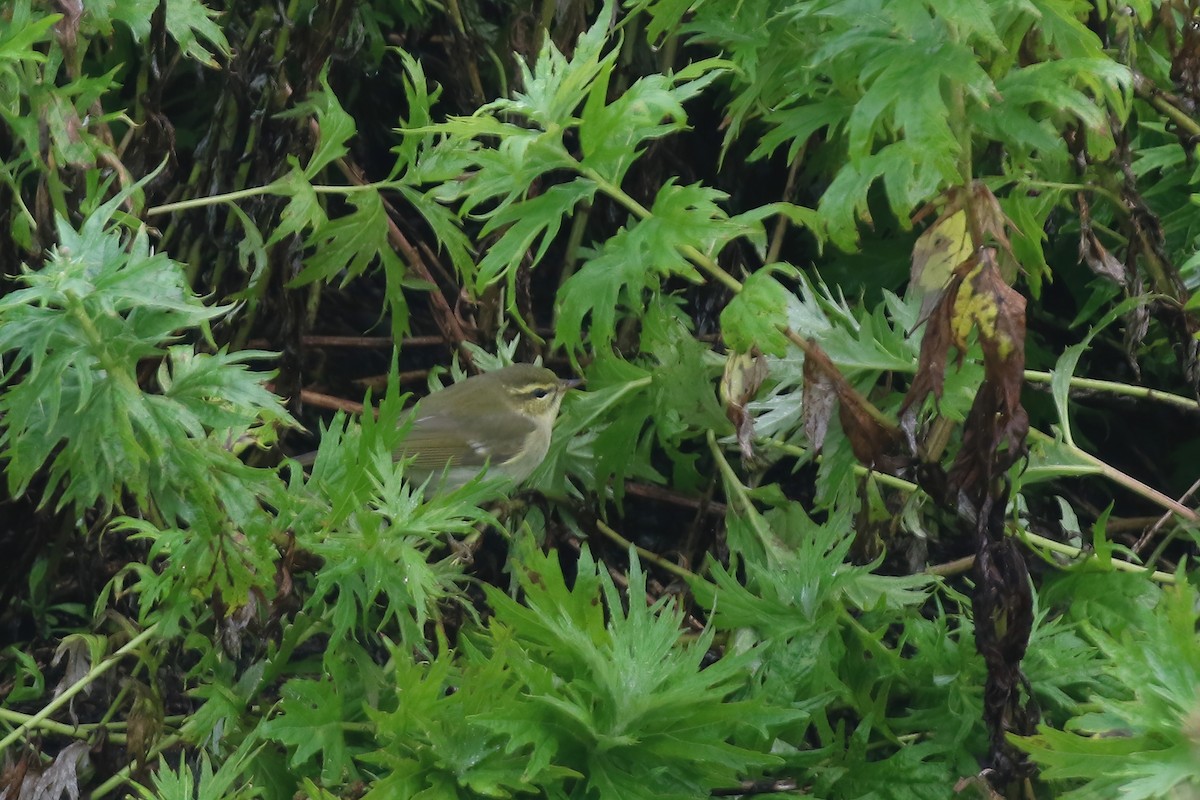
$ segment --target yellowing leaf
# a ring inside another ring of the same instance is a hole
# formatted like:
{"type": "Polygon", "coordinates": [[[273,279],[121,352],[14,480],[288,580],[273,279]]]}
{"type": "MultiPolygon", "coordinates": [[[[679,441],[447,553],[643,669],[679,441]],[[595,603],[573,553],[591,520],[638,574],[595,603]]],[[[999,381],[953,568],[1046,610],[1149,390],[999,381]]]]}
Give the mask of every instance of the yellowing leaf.
{"type": "Polygon", "coordinates": [[[952,213],[940,218],[917,239],[912,251],[909,296],[916,295],[923,299],[922,317],[929,310],[924,307],[926,299],[933,298],[948,284],[955,269],[970,257],[974,248],[967,226],[967,214],[960,208],[952,213]]]}

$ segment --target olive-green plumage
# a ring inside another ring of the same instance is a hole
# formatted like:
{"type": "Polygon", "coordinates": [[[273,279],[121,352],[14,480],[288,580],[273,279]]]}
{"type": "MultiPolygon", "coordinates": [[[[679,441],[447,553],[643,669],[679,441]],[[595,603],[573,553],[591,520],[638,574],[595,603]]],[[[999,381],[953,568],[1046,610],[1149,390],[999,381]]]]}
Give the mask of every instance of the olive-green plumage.
{"type": "MultiPolygon", "coordinates": [[[[487,464],[490,476],[501,476],[516,484],[528,477],[544,459],[549,447],[552,428],[565,392],[580,382],[576,380],[561,380],[548,368],[527,364],[517,364],[466,379],[426,397],[416,405],[413,425],[395,457],[412,459],[408,467],[408,475],[415,483],[430,479],[430,492],[451,490],[467,482],[487,464]]],[[[311,464],[311,458],[303,455],[296,460],[311,464]]]]}
{"type": "Polygon", "coordinates": [[[517,484],[528,477],[544,459],[550,443],[552,428],[565,392],[578,381],[563,381],[546,368],[525,364],[518,364],[466,379],[443,390],[432,393],[418,404],[413,425],[403,444],[399,457],[413,457],[408,473],[416,480],[438,476],[449,466],[445,480],[439,483],[439,489],[450,489],[462,485],[488,464],[490,474],[499,473],[517,484]]]}

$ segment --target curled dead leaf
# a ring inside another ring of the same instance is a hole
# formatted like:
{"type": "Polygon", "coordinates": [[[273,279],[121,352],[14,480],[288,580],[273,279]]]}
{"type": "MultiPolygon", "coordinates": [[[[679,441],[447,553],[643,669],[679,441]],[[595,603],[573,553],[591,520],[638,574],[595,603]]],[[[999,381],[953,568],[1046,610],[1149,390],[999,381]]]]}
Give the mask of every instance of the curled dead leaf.
{"type": "Polygon", "coordinates": [[[1106,278],[1123,287],[1128,285],[1128,277],[1125,265],[1106,248],[1101,243],[1089,226],[1085,228],[1081,226],[1079,249],[1079,258],[1098,276],[1106,278]]]}
{"type": "Polygon", "coordinates": [[[756,352],[731,354],[727,359],[720,386],[720,393],[727,417],[734,425],[743,460],[750,461],[755,460],[754,441],[754,420],[745,407],[757,394],[768,374],[768,365],[762,354],[756,352]]]}
{"type": "Polygon", "coordinates": [[[817,359],[810,356],[805,358],[803,369],[802,411],[804,432],[810,447],[814,453],[819,453],[822,449],[836,402],[837,396],[832,382],[823,370],[817,367],[817,359]]]}
{"type": "Polygon", "coordinates": [[[898,428],[886,424],[874,414],[865,399],[847,380],[815,341],[810,340],[805,351],[803,409],[805,431],[813,448],[818,450],[825,436],[835,399],[841,424],[859,463],[894,474],[901,466],[903,461],[899,457],[900,432],[898,428]]]}

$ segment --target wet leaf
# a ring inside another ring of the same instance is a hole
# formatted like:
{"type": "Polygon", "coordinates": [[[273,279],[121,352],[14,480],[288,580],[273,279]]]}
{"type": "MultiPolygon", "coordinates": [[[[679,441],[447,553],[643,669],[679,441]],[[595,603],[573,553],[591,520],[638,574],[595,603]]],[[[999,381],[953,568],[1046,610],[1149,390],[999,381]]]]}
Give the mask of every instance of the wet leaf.
{"type": "Polygon", "coordinates": [[[1002,253],[1011,254],[1012,248],[1007,233],[1009,227],[1016,229],[1016,225],[1004,212],[998,200],[989,187],[981,181],[974,181],[971,186],[968,200],[970,211],[977,229],[977,245],[983,246],[994,244],[999,246],[1002,253]]]}
{"type": "Polygon", "coordinates": [[[855,456],[864,466],[894,474],[903,463],[896,457],[899,429],[886,427],[870,414],[860,395],[851,388],[848,383],[838,384],[839,420],[848,437],[855,456]],[[854,393],[848,396],[846,389],[854,393]]]}
{"type": "Polygon", "coordinates": [[[964,423],[961,446],[949,476],[950,489],[967,498],[979,498],[987,493],[993,478],[1003,473],[1026,453],[1025,440],[1029,426],[1028,415],[1020,404],[1013,411],[1002,411],[1004,389],[986,378],[964,423]]]}
{"type": "Polygon", "coordinates": [[[129,753],[137,763],[145,764],[152,748],[162,735],[164,724],[163,720],[165,712],[162,699],[157,690],[140,682],[135,682],[133,686],[134,702],[128,716],[127,743],[129,753]]]}
{"type": "Polygon", "coordinates": [[[220,16],[218,11],[208,8],[198,0],[176,0],[166,5],[166,27],[172,38],[176,40],[184,54],[209,67],[218,67],[214,52],[226,58],[230,55],[231,49],[223,30],[216,23],[216,19],[220,16]]]}
{"type": "Polygon", "coordinates": [[[972,328],[977,332],[984,354],[985,378],[964,424],[963,443],[950,476],[952,486],[972,497],[983,497],[993,477],[1005,471],[1024,454],[1029,422],[1021,401],[1025,359],[1025,299],[1003,281],[990,250],[984,250],[976,266],[961,284],[957,293],[952,322],[955,344],[961,350],[966,348],[966,336],[972,328]]]}
{"type": "MultiPolygon", "coordinates": [[[[921,319],[930,313],[940,297],[939,292],[950,284],[954,275],[971,257],[977,247],[994,243],[1000,246],[1007,264],[1014,264],[1007,228],[1016,226],[1005,214],[995,196],[983,182],[974,182],[969,189],[955,187],[948,190],[936,201],[925,206],[914,216],[914,222],[925,216],[941,203],[941,215],[918,239],[913,248],[908,296],[921,297],[921,319]]],[[[1014,266],[1008,279],[1015,280],[1016,270],[1014,266]]]]}
{"type": "MultiPolygon", "coordinates": [[[[68,634],[57,647],[51,663],[56,667],[65,659],[65,665],[62,678],[54,689],[53,696],[57,698],[64,692],[76,684],[82,682],[93,664],[101,662],[105,655],[107,640],[101,636],[89,634],[68,634]]],[[[82,695],[90,696],[98,686],[93,682],[85,684],[82,695]]],[[[74,699],[69,705],[69,714],[76,725],[74,699]]]]}
{"type": "Polygon", "coordinates": [[[1006,483],[981,503],[976,528],[978,538],[975,568],[976,589],[972,597],[976,646],[988,667],[984,693],[984,717],[989,729],[991,745],[987,767],[997,772],[997,781],[1003,785],[1030,775],[1031,769],[1027,759],[1008,738],[1012,734],[1029,736],[1035,732],[1038,719],[1037,705],[1027,693],[1028,681],[1020,666],[1027,650],[1034,620],[1032,592],[1029,573],[1020,547],[1004,530],[1009,487],[1006,483]]]}

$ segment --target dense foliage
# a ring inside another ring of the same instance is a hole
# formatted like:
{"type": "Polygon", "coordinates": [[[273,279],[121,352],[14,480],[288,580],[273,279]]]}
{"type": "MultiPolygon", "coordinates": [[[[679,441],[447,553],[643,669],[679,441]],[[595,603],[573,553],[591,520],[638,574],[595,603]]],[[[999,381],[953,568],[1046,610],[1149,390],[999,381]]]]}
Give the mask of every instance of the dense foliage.
{"type": "Polygon", "coordinates": [[[689,798],[750,793],[828,798],[990,796],[1181,798],[1200,796],[1200,601],[1196,589],[1200,256],[1199,190],[1200,20],[1185,2],[1081,3],[1074,0],[630,0],[624,3],[359,0],[273,4],[13,1],[0,9],[0,258],[0,448],[7,569],[0,576],[0,786],[12,797],[406,797],[689,798]],[[482,480],[427,498],[392,457],[405,432],[405,399],[474,371],[537,359],[588,381],[566,399],[547,460],[517,495],[482,480]],[[312,447],[320,439],[311,471],[286,457],[312,447]]]}

